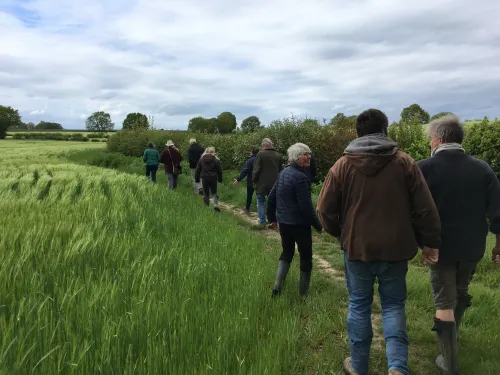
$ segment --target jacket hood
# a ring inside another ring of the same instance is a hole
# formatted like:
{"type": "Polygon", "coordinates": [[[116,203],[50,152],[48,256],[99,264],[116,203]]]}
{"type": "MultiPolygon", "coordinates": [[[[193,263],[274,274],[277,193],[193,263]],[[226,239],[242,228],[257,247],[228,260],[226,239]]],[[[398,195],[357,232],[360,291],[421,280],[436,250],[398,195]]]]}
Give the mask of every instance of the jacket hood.
{"type": "Polygon", "coordinates": [[[205,154],[205,155],[201,157],[200,161],[202,168],[207,169],[215,168],[216,166],[216,158],[214,155],[210,154],[205,154]]]}
{"type": "Polygon", "coordinates": [[[346,158],[356,169],[369,176],[375,175],[378,173],[392,160],[398,149],[397,143],[393,141],[383,134],[371,134],[366,136],[360,137],[353,140],[344,151],[344,154],[346,158]]]}

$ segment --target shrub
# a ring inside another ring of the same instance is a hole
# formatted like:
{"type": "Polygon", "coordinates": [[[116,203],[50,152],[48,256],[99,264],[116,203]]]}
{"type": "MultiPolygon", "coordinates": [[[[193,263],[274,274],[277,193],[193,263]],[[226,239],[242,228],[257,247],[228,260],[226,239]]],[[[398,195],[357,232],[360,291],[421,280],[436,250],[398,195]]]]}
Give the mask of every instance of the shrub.
{"type": "Polygon", "coordinates": [[[204,147],[214,146],[220,159],[224,169],[239,169],[248,157],[252,146],[260,146],[263,138],[270,138],[274,143],[276,150],[283,155],[283,163],[286,164],[286,149],[295,142],[305,142],[313,151],[317,165],[319,177],[325,176],[328,170],[342,154],[344,149],[351,140],[355,138],[355,127],[342,127],[322,126],[317,123],[293,117],[274,121],[267,127],[252,133],[239,132],[225,135],[219,134],[196,133],[188,131],[163,131],[153,130],[119,131],[109,137],[108,146],[108,151],[121,153],[125,155],[138,157],[142,155],[148,142],[152,141],[160,153],[164,148],[166,141],[170,139],[176,144],[185,158],[189,145],[188,140],[193,137],[204,147]]]}
{"type": "Polygon", "coordinates": [[[388,129],[388,136],[392,139],[397,142],[400,149],[410,155],[416,161],[430,157],[430,148],[427,135],[425,133],[424,128],[421,124],[419,119],[415,116],[408,122],[393,123],[388,129]]]}
{"type": "Polygon", "coordinates": [[[92,137],[91,142],[100,142],[100,140],[95,138],[93,138],[92,137]]]}
{"type": "Polygon", "coordinates": [[[89,138],[87,137],[83,137],[82,140],[84,142],[88,142],[89,140],[89,138]]]}
{"type": "Polygon", "coordinates": [[[473,125],[466,129],[466,136],[463,145],[465,149],[469,154],[485,161],[489,164],[496,174],[500,179],[500,121],[497,119],[490,121],[486,116],[481,122],[473,125]]]}
{"type": "Polygon", "coordinates": [[[102,138],[102,134],[96,133],[88,133],[86,136],[90,139],[102,138]]]}

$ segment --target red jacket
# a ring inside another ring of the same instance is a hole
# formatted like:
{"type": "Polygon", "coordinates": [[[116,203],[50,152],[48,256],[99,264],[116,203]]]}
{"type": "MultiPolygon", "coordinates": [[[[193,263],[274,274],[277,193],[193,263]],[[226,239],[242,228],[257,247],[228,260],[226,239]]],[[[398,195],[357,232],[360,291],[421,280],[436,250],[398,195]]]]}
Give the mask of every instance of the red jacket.
{"type": "Polygon", "coordinates": [[[166,174],[167,173],[173,173],[173,169],[174,165],[179,168],[182,158],[180,153],[176,148],[172,147],[166,147],[163,151],[160,157],[160,162],[164,164],[166,174]]]}

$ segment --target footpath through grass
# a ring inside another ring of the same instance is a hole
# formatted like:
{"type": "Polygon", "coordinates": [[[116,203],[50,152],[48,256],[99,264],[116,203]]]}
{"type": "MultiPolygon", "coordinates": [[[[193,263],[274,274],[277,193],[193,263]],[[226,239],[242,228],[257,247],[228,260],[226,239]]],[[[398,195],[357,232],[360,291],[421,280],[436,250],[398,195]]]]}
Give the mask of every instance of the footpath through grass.
{"type": "MultiPolygon", "coordinates": [[[[0,239],[3,261],[0,267],[0,330],[0,374],[275,374],[341,374],[341,362],[348,350],[345,322],[347,311],[347,293],[341,280],[333,280],[314,267],[310,299],[304,304],[298,297],[298,258],[294,261],[283,297],[275,301],[270,298],[280,243],[255,233],[229,213],[217,214],[192,193],[189,175],[181,175],[179,191],[173,192],[166,190],[166,177],[160,172],[157,186],[145,182],[141,159],[106,154],[100,144],[12,141],[0,141],[0,239]],[[68,158],[77,163],[105,165],[119,170],[69,163],[68,158]]],[[[462,374],[499,374],[500,366],[496,353],[500,337],[500,328],[495,324],[500,314],[499,270],[485,259],[473,284],[474,306],[466,313],[460,346],[462,374]]],[[[410,369],[412,374],[437,374],[432,361],[438,350],[435,335],[431,332],[433,309],[427,272],[415,259],[408,275],[409,297],[407,307],[410,348],[410,369]]],[[[315,237],[314,251],[342,272],[342,257],[333,240],[322,234],[315,237]]],[[[372,349],[372,374],[386,374],[384,341],[381,335],[380,318],[376,313],[374,321],[376,335],[372,349]]],[[[238,172],[225,172],[225,183],[220,186],[220,199],[242,207],[245,200],[245,183],[235,187],[230,184],[238,172]]],[[[380,312],[379,303],[374,301],[374,311],[380,312]]]]}
{"type": "MultiPolygon", "coordinates": [[[[347,311],[347,294],[344,285],[322,274],[315,267],[311,288],[311,300],[307,305],[301,307],[301,333],[298,347],[299,355],[295,357],[295,373],[333,374],[340,373],[342,358],[348,351],[345,323],[347,311]]],[[[473,296],[473,305],[466,313],[463,323],[460,346],[460,367],[463,374],[500,374],[500,360],[497,355],[497,348],[500,343],[500,326],[496,324],[500,317],[500,268],[489,261],[494,239],[491,235],[488,240],[486,256],[480,263],[470,291],[473,296]]],[[[410,342],[410,371],[414,374],[437,374],[433,361],[438,352],[438,347],[435,333],[431,332],[434,311],[427,267],[422,267],[417,256],[412,262],[408,275],[407,319],[410,342]]],[[[144,169],[140,160],[102,152],[99,156],[82,152],[70,156],[74,161],[112,166],[128,173],[143,174],[144,169]]],[[[373,374],[386,374],[385,346],[380,321],[380,305],[377,297],[372,305],[375,312],[374,323],[375,336],[372,348],[371,369],[373,374]]],[[[232,186],[233,179],[238,175],[238,171],[224,171],[224,184],[219,185],[219,195],[221,200],[243,208],[246,197],[245,181],[236,186],[232,186]]],[[[320,256],[341,272],[343,271],[343,257],[335,241],[326,235],[315,235],[314,253],[320,256]]],[[[184,169],[186,174],[181,176],[178,192],[192,197],[191,183],[188,169],[184,169]]],[[[285,294],[288,299],[297,291],[295,286],[297,278],[295,265],[292,269],[292,281],[285,294]]],[[[267,257],[274,258],[270,265],[275,264],[279,250],[279,243],[274,243],[276,250],[267,257]]],[[[273,284],[274,268],[265,277],[268,283],[267,289],[273,284]]],[[[166,177],[159,171],[159,185],[166,189],[166,177]]],[[[313,200],[316,201],[319,190],[319,185],[313,188],[313,200]]],[[[254,197],[252,211],[256,210],[254,197]]]]}

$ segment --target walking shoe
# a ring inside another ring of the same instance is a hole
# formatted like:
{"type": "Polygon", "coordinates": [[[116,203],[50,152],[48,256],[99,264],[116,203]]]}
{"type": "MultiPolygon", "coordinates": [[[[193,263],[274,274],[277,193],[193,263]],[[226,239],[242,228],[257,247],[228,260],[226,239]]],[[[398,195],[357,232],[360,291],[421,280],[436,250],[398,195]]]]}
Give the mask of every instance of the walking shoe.
{"type": "Polygon", "coordinates": [[[280,260],[278,263],[278,268],[277,270],[275,283],[272,289],[272,297],[281,295],[282,287],[283,289],[283,284],[287,276],[290,267],[290,263],[286,262],[287,261],[280,260]]]}
{"type": "Polygon", "coordinates": [[[389,369],[388,375],[402,375],[404,374],[399,371],[400,370],[391,369],[390,371],[389,369]]]}
{"type": "Polygon", "coordinates": [[[354,370],[352,366],[352,361],[351,357],[347,357],[344,361],[343,366],[344,372],[348,375],[358,375],[358,373],[354,371],[354,370]]]}
{"type": "Polygon", "coordinates": [[[250,216],[250,210],[246,208],[245,207],[244,211],[247,216],[250,216]]]}
{"type": "Polygon", "coordinates": [[[220,208],[218,207],[214,207],[214,210],[217,212],[221,212],[220,208]]]}

